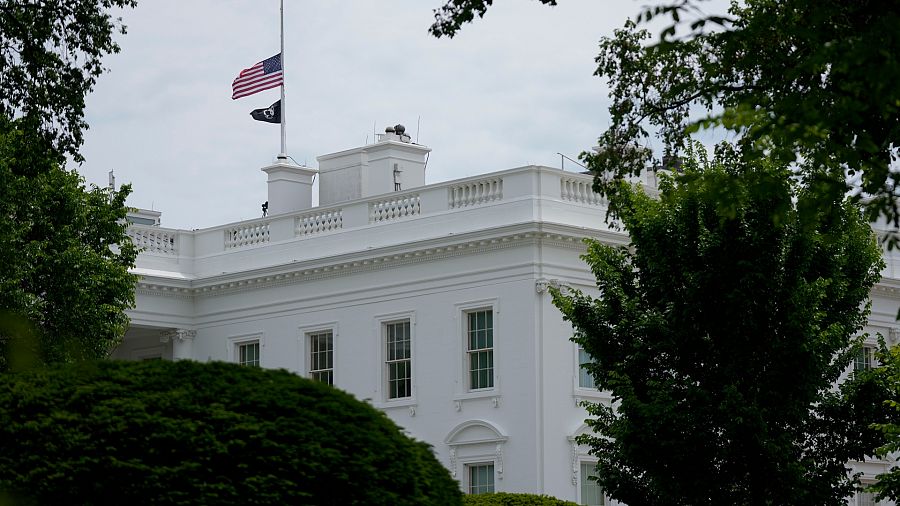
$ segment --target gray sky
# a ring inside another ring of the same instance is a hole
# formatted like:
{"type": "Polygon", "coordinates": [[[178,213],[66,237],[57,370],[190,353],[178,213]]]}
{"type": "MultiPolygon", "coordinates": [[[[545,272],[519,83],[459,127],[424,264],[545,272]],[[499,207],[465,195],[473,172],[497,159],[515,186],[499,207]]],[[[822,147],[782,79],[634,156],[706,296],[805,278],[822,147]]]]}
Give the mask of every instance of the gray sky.
{"type": "MultiPolygon", "coordinates": [[[[419,116],[418,142],[432,148],[425,182],[434,183],[533,163],[559,167],[558,151],[573,158],[592,145],[608,121],[608,89],[594,74],[598,40],[636,14],[644,3],[631,0],[566,0],[552,8],[527,0],[498,0],[485,18],[467,26],[453,39],[435,39],[426,32],[443,0],[342,0],[338,2],[285,0],[285,61],[288,155],[315,168],[317,155],[360,146],[387,126],[402,122],[416,141],[419,116]]],[[[108,70],[87,100],[87,120],[90,126],[82,152],[87,161],[78,169],[90,184],[106,185],[108,171],[114,168],[118,183],[133,183],[132,206],[162,210],[163,226],[192,230],[260,216],[260,204],[267,199],[266,175],[260,171],[279,152],[279,125],[252,121],[248,111],[269,105],[280,97],[277,88],[232,101],[230,85],[240,70],[279,52],[278,0],[142,0],[136,9],[122,12],[129,33],[119,39],[123,51],[106,59],[108,70]]]]}

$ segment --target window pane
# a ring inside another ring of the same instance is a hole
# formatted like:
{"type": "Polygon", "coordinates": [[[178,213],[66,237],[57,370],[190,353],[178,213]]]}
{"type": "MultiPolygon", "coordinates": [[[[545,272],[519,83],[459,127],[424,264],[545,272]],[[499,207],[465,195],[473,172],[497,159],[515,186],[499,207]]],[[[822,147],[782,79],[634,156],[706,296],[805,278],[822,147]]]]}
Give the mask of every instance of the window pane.
{"type": "Polygon", "coordinates": [[[310,354],[309,360],[310,376],[313,380],[321,381],[328,384],[333,384],[333,333],[329,331],[309,334],[310,354]]]}
{"type": "Polygon", "coordinates": [[[874,351],[872,347],[867,346],[863,346],[857,353],[854,360],[854,370],[859,371],[866,370],[872,368],[872,359],[874,351]]]}
{"type": "Polygon", "coordinates": [[[490,464],[476,464],[468,465],[468,477],[469,481],[468,494],[482,494],[494,492],[494,466],[491,462],[490,464]]]}
{"type": "Polygon", "coordinates": [[[580,466],[581,490],[581,504],[587,506],[605,506],[605,500],[603,492],[599,484],[589,478],[596,476],[596,464],[592,462],[582,462],[580,466]]]}
{"type": "Polygon", "coordinates": [[[259,367],[259,342],[242,343],[238,345],[238,364],[244,366],[259,367]]]}
{"type": "Polygon", "coordinates": [[[469,357],[468,361],[469,369],[469,389],[492,388],[494,383],[493,358],[493,331],[492,327],[493,311],[489,309],[466,313],[467,324],[466,333],[466,339],[469,357]]]}
{"type": "Polygon", "coordinates": [[[410,321],[402,321],[404,322],[388,323],[384,325],[384,334],[386,350],[385,368],[387,381],[387,395],[388,399],[411,397],[411,352],[410,321]]]}
{"type": "Polygon", "coordinates": [[[486,351],[470,352],[470,389],[476,389],[489,388],[493,387],[493,359],[492,350],[486,351]]]}
{"type": "Polygon", "coordinates": [[[857,492],[857,506],[877,506],[878,503],[875,500],[875,494],[868,492],[857,492]]]}
{"type": "Polygon", "coordinates": [[[595,382],[593,377],[583,365],[592,362],[587,352],[583,348],[579,347],[578,352],[579,387],[586,388],[596,388],[595,382]]]}

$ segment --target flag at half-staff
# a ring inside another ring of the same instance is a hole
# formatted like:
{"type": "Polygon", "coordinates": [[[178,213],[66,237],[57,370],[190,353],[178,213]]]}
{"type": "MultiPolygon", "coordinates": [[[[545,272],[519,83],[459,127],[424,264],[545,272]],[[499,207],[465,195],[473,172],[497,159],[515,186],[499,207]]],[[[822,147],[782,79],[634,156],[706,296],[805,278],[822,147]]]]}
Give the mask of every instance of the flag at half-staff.
{"type": "Polygon", "coordinates": [[[233,82],[232,87],[233,90],[232,99],[236,99],[251,95],[262,91],[283,85],[283,69],[281,57],[281,53],[257,63],[249,68],[242,70],[233,82]]]}
{"type": "Polygon", "coordinates": [[[279,100],[267,108],[255,109],[249,113],[254,120],[272,123],[281,123],[281,101],[279,100]]]}
{"type": "Polygon", "coordinates": [[[268,108],[251,111],[251,117],[257,120],[280,124],[281,136],[281,150],[277,157],[279,161],[285,163],[288,158],[286,147],[286,107],[284,79],[284,54],[285,50],[284,37],[284,0],[280,0],[280,53],[257,63],[250,67],[242,70],[232,83],[232,100],[258,93],[272,88],[281,87],[280,100],[268,108]]]}

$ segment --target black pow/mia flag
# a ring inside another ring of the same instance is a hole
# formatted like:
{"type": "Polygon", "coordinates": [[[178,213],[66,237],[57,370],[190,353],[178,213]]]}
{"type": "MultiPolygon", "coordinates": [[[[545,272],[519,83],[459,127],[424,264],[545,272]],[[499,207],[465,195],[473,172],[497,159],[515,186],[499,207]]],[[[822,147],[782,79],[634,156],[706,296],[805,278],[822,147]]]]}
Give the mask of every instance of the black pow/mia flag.
{"type": "Polygon", "coordinates": [[[254,120],[262,121],[272,123],[281,123],[281,101],[279,100],[267,108],[253,110],[250,114],[254,120]]]}

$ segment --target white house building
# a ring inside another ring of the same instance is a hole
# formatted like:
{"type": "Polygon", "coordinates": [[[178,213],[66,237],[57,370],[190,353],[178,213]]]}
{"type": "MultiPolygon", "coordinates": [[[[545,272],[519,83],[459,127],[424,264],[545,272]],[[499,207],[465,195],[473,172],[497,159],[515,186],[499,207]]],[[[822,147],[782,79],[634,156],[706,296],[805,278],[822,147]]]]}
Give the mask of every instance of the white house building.
{"type": "MultiPolygon", "coordinates": [[[[137,307],[129,313],[133,323],[115,358],[220,360],[285,369],[330,383],[374,404],[414,437],[429,443],[466,492],[505,491],[543,493],[589,505],[610,504],[595,484],[586,480],[595,460],[573,439],[586,430],[581,400],[609,402],[609,395],[594,389],[591,378],[579,370],[579,349],[569,340],[573,331],[550,301],[548,286],[573,287],[591,293],[596,281],[580,258],[584,236],[615,244],[627,244],[627,236],[606,226],[604,201],[591,191],[592,177],[541,166],[528,166],[447,182],[425,185],[426,147],[412,143],[401,129],[389,129],[376,143],[319,157],[318,170],[278,161],[262,170],[268,177],[268,217],[191,231],[159,227],[159,214],[138,215],[128,232],[142,251],[137,260],[137,307]],[[313,177],[319,177],[319,206],[312,207],[313,177]]],[[[890,255],[882,282],[875,286],[869,332],[879,332],[895,342],[900,334],[894,318],[900,301],[900,260],[890,255]]],[[[866,481],[887,469],[887,461],[856,464],[866,481]]],[[[860,494],[849,503],[860,506],[875,504],[867,494],[860,494]]],[[[643,182],[652,190],[656,183],[652,172],[643,182]]]]}

